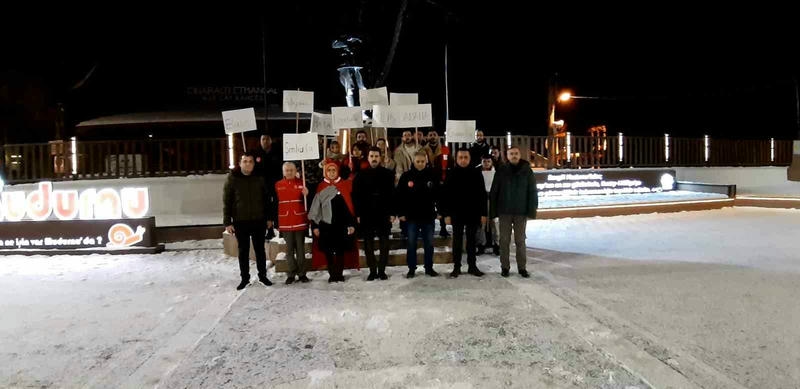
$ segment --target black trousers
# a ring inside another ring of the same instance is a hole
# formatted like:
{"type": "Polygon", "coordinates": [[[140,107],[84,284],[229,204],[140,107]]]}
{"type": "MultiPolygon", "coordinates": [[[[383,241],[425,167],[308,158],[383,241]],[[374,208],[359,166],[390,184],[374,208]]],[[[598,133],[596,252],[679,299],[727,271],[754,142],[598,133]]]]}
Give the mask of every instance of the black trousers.
{"type": "Polygon", "coordinates": [[[467,261],[469,268],[472,268],[476,266],[476,254],[475,241],[478,225],[476,224],[453,223],[453,254],[454,268],[459,268],[461,265],[461,260],[464,234],[466,231],[466,239],[467,261]]]}
{"type": "Polygon", "coordinates": [[[371,273],[375,273],[377,269],[377,273],[384,273],[388,262],[389,250],[389,241],[388,237],[390,233],[390,226],[377,226],[362,225],[361,233],[364,240],[364,248],[368,266],[371,273]],[[379,260],[377,261],[374,253],[375,247],[374,238],[377,236],[379,240],[379,260]]]}
{"type": "Polygon", "coordinates": [[[250,275],[249,271],[250,263],[249,255],[250,245],[250,240],[252,239],[258,272],[259,277],[266,277],[267,270],[266,265],[265,239],[266,227],[266,222],[260,220],[256,221],[250,221],[234,222],[235,235],[238,243],[238,253],[240,272],[242,280],[250,280],[250,275]]]}
{"type": "Polygon", "coordinates": [[[327,268],[329,275],[332,280],[343,280],[343,266],[344,256],[342,252],[325,251],[327,262],[327,268]]]}

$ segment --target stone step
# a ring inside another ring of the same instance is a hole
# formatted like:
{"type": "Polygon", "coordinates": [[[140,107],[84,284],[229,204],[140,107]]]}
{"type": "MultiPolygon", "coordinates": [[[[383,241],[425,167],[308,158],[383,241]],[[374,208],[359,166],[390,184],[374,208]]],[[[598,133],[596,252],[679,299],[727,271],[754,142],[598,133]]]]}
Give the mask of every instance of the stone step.
{"type": "MultiPolygon", "coordinates": [[[[452,253],[448,247],[440,247],[434,249],[433,263],[440,264],[452,263],[452,253]]],[[[387,266],[407,266],[406,250],[390,251],[387,266]]],[[[285,260],[282,252],[281,255],[275,261],[275,272],[284,272],[288,271],[288,261],[285,260]]],[[[424,251],[418,248],[417,255],[417,264],[421,269],[424,264],[424,251]]],[[[359,264],[361,268],[367,268],[366,257],[361,249],[359,264]]],[[[376,260],[379,254],[376,249],[376,260]]],[[[327,268],[322,268],[313,270],[323,270],[327,268]]],[[[310,259],[310,253],[306,257],[310,259]]]]}
{"type": "MultiPolygon", "coordinates": [[[[283,240],[279,239],[274,239],[265,243],[265,247],[268,259],[275,262],[278,254],[286,252],[286,246],[283,240]]],[[[223,246],[225,254],[229,256],[238,257],[238,244],[234,235],[223,232],[223,246]]],[[[395,235],[393,234],[389,241],[389,250],[403,250],[405,256],[406,241],[400,239],[399,232],[395,235]]],[[[437,248],[452,247],[452,238],[443,238],[438,235],[434,235],[433,245],[435,249],[437,248]]],[[[305,250],[307,253],[311,253],[311,239],[306,237],[305,250]]],[[[252,245],[250,251],[250,256],[251,260],[256,259],[252,245]]],[[[417,239],[417,247],[422,249],[422,239],[417,239]]],[[[359,240],[359,246],[363,251],[363,240],[359,240]]],[[[378,249],[378,241],[376,238],[375,243],[375,248],[378,249]]]]}

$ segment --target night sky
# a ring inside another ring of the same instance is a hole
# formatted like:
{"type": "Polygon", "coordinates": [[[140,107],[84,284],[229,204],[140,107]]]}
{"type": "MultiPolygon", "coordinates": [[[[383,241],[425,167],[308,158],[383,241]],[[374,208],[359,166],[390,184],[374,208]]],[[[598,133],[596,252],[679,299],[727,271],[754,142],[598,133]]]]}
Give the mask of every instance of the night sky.
{"type": "MultiPolygon", "coordinates": [[[[444,45],[449,49],[450,119],[475,119],[489,133],[546,135],[548,86],[552,81],[576,95],[602,97],[594,100],[575,100],[557,107],[557,118],[564,119],[573,134],[585,134],[587,126],[605,124],[611,133],[622,132],[631,135],[713,136],[735,138],[792,138],[797,134],[794,74],[798,74],[796,23],[787,10],[778,10],[666,8],[583,9],[568,3],[557,9],[530,9],[505,1],[482,2],[477,6],[455,1],[410,0],[394,60],[385,84],[391,92],[420,92],[420,101],[433,103],[436,127],[443,127],[445,116],[444,45]]],[[[187,86],[263,86],[262,25],[266,33],[267,83],[269,88],[314,90],[317,110],[346,104],[336,69],[340,61],[330,42],[343,34],[356,34],[365,39],[358,62],[369,70],[365,73],[368,88],[374,85],[390,46],[400,0],[331,2],[294,2],[227,14],[93,17],[86,16],[44,20],[21,20],[3,27],[4,48],[10,54],[0,67],[0,127],[9,141],[51,139],[56,102],[64,102],[68,126],[99,116],[126,112],[242,108],[236,104],[205,104],[186,95],[187,86]],[[96,65],[90,77],[78,87],[73,87],[96,65]]],[[[280,96],[269,96],[272,104],[280,103],[280,96]]]]}

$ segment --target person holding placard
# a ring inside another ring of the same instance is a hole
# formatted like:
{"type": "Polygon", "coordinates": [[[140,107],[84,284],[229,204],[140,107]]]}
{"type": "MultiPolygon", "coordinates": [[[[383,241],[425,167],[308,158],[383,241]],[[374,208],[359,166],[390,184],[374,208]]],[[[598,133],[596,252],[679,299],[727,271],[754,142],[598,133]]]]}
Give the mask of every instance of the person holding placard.
{"type": "Polygon", "coordinates": [[[304,186],[303,180],[297,177],[297,166],[292,162],[284,162],[283,167],[284,178],[275,184],[275,191],[277,199],[277,215],[279,230],[286,243],[286,257],[289,267],[287,274],[286,284],[293,284],[297,275],[302,283],[310,282],[306,275],[309,265],[308,261],[305,257],[305,235],[309,225],[304,199],[309,193],[308,188],[304,186]]]}
{"type": "MultiPolygon", "coordinates": [[[[427,143],[423,150],[427,153],[429,163],[436,177],[440,177],[440,185],[444,183],[448,167],[448,160],[450,157],[450,150],[447,146],[440,143],[440,139],[437,132],[432,129],[427,133],[428,139],[427,143]]],[[[439,235],[444,238],[451,236],[447,231],[444,219],[440,219],[440,231],[439,235]]]]}
{"type": "Polygon", "coordinates": [[[346,161],[346,165],[349,169],[351,174],[355,176],[361,171],[369,167],[369,163],[365,154],[362,154],[362,148],[358,144],[354,144],[351,149],[350,157],[346,161]]]}
{"type": "Polygon", "coordinates": [[[409,130],[405,130],[402,134],[402,143],[396,149],[394,153],[394,160],[396,164],[395,172],[398,180],[402,174],[410,170],[414,163],[414,155],[422,149],[415,142],[413,133],[409,130]]]}
{"type": "MultiPolygon", "coordinates": [[[[282,178],[282,167],[283,159],[282,151],[280,147],[280,142],[274,143],[270,135],[266,134],[262,134],[260,138],[260,147],[255,149],[253,153],[255,160],[254,174],[263,178],[268,189],[271,195],[276,182],[282,178]]],[[[269,240],[275,236],[273,225],[268,225],[266,239],[269,240]]],[[[270,202],[275,202],[275,198],[269,198],[270,202]]]]}
{"type": "Polygon", "coordinates": [[[480,166],[482,156],[490,153],[490,146],[487,142],[483,132],[484,131],[478,130],[475,133],[475,142],[471,145],[470,150],[471,163],[475,167],[480,166]]]}
{"type": "Polygon", "coordinates": [[[243,290],[250,283],[250,264],[249,253],[251,238],[255,254],[259,280],[268,287],[273,284],[267,277],[265,242],[265,236],[269,211],[268,192],[263,178],[254,174],[255,160],[253,153],[246,152],[240,157],[239,168],[228,174],[223,191],[223,224],[227,233],[236,235],[241,281],[236,290],[243,290]]]}
{"type": "Polygon", "coordinates": [[[381,166],[394,172],[396,167],[396,164],[393,159],[391,154],[391,150],[389,150],[387,142],[385,138],[379,138],[376,143],[376,147],[377,146],[381,152],[381,166]]]}
{"type": "Polygon", "coordinates": [[[396,189],[396,197],[398,205],[398,213],[400,220],[406,222],[406,231],[408,239],[407,252],[407,264],[409,268],[406,278],[414,278],[417,265],[417,236],[421,236],[423,241],[425,273],[429,276],[435,277],[439,275],[433,268],[433,237],[434,223],[437,213],[437,202],[439,187],[439,179],[435,177],[431,168],[427,167],[427,154],[423,151],[418,151],[414,156],[413,168],[401,176],[396,189]]]}

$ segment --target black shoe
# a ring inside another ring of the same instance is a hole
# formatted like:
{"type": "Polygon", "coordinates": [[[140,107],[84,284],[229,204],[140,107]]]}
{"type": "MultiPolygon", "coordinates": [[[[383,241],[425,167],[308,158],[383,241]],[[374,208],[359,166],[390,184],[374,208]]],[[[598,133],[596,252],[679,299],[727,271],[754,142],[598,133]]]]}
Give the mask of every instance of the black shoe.
{"type": "Polygon", "coordinates": [[[377,276],[374,272],[370,272],[367,278],[367,281],[374,281],[377,277],[377,276]]]}
{"type": "Polygon", "coordinates": [[[473,267],[468,270],[468,273],[474,276],[479,277],[481,277],[485,274],[476,267],[473,267]]]}
{"type": "Polygon", "coordinates": [[[299,277],[299,281],[303,283],[307,283],[312,281],[305,275],[303,275],[299,277]]]}
{"type": "Polygon", "coordinates": [[[236,289],[238,290],[242,290],[243,289],[249,285],[249,280],[242,280],[240,284],[238,285],[236,289]]]}
{"type": "Polygon", "coordinates": [[[476,255],[483,255],[485,252],[485,247],[481,245],[478,245],[476,248],[476,255]]]}
{"type": "Polygon", "coordinates": [[[530,276],[530,275],[528,271],[523,269],[524,270],[519,270],[518,273],[519,273],[521,277],[525,278],[529,278],[530,276]]]}
{"type": "Polygon", "coordinates": [[[460,267],[454,267],[453,271],[451,272],[449,276],[452,278],[457,278],[461,273],[460,267]]]}
{"type": "Polygon", "coordinates": [[[501,272],[501,276],[504,277],[509,277],[509,270],[507,269],[502,269],[501,272]]]}
{"type": "Polygon", "coordinates": [[[388,277],[385,272],[379,272],[378,276],[380,280],[388,280],[388,277]]]}
{"type": "Polygon", "coordinates": [[[286,285],[290,285],[295,282],[295,278],[294,276],[290,276],[289,278],[288,276],[285,282],[286,285]]]}
{"type": "Polygon", "coordinates": [[[330,276],[328,280],[328,283],[332,283],[337,282],[337,279],[334,277],[330,276]]]}
{"type": "Polygon", "coordinates": [[[341,276],[337,278],[337,282],[346,282],[346,278],[343,276],[341,276]]]}
{"type": "Polygon", "coordinates": [[[441,229],[443,230],[440,230],[439,236],[443,238],[447,238],[450,237],[450,233],[445,229],[441,229]]]}
{"type": "Polygon", "coordinates": [[[271,286],[274,284],[265,276],[261,276],[263,277],[259,277],[259,281],[262,283],[266,286],[271,286]]]}
{"type": "Polygon", "coordinates": [[[413,269],[409,270],[407,274],[407,278],[414,278],[415,276],[415,271],[416,270],[413,269]]]}
{"type": "Polygon", "coordinates": [[[498,245],[494,245],[492,251],[493,255],[498,256],[500,255],[500,249],[498,245]]]}
{"type": "Polygon", "coordinates": [[[427,269],[425,272],[425,274],[431,277],[437,277],[440,275],[435,270],[431,269],[427,269]]]}
{"type": "Polygon", "coordinates": [[[265,237],[266,240],[268,241],[274,238],[276,235],[274,231],[274,229],[268,229],[267,233],[265,237]]]}

